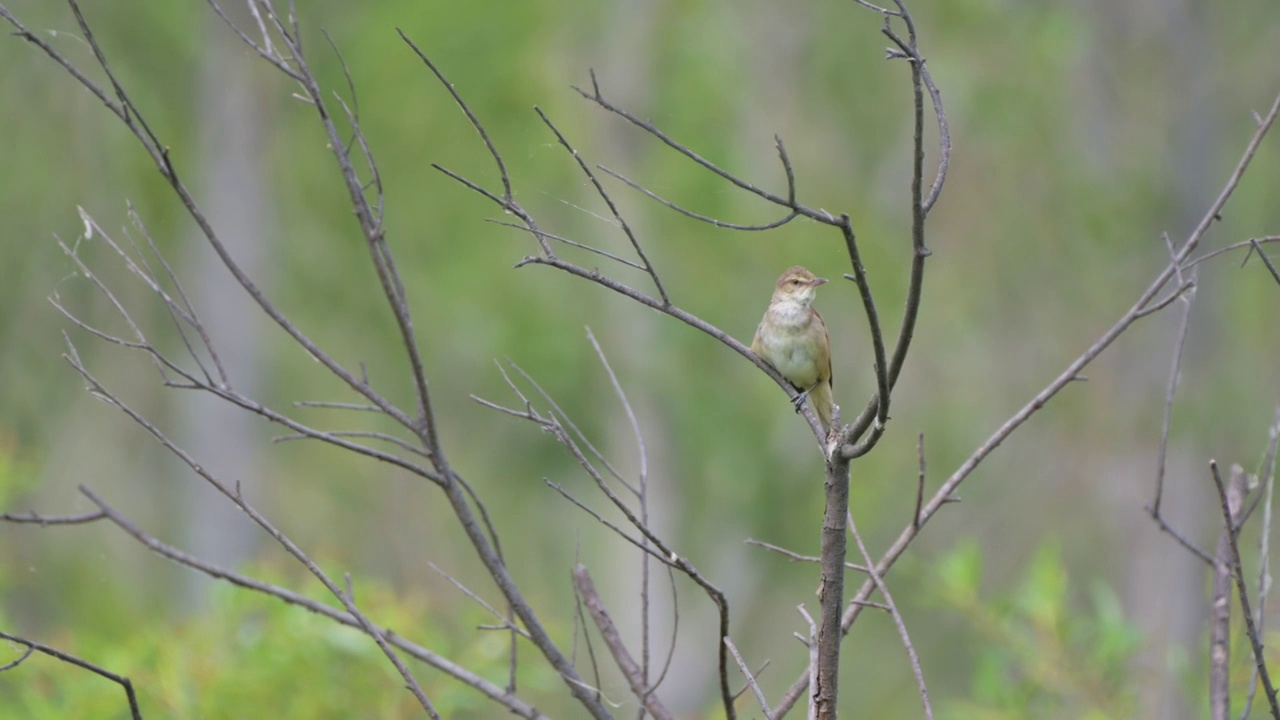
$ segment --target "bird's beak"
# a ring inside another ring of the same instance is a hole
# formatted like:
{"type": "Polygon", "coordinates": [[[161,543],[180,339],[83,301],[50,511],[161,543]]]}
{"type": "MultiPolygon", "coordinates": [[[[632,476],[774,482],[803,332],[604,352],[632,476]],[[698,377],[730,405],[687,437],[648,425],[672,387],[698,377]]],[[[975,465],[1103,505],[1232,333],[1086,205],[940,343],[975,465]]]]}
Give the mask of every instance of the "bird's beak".
{"type": "Polygon", "coordinates": [[[828,279],[819,277],[814,279],[810,284],[811,287],[817,287],[827,283],[828,279]]]}

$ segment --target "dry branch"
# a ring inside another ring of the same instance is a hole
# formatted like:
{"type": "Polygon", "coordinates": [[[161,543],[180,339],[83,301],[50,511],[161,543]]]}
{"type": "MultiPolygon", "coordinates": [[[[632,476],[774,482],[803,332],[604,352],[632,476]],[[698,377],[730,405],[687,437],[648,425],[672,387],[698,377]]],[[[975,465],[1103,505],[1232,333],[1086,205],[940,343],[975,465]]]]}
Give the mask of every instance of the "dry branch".
{"type": "Polygon", "coordinates": [[[31,656],[32,652],[38,652],[86,670],[119,684],[126,694],[131,716],[135,720],[143,720],[132,683],[129,678],[112,672],[102,667],[78,657],[49,646],[15,635],[0,631],[0,638],[27,647],[26,651],[17,659],[0,667],[0,672],[11,671],[31,656]]]}
{"type": "Polygon", "coordinates": [[[637,698],[656,720],[672,720],[673,716],[669,713],[654,693],[649,689],[641,668],[635,661],[625,646],[617,629],[602,602],[586,567],[580,564],[575,567],[573,574],[575,585],[604,642],[637,698]]]}

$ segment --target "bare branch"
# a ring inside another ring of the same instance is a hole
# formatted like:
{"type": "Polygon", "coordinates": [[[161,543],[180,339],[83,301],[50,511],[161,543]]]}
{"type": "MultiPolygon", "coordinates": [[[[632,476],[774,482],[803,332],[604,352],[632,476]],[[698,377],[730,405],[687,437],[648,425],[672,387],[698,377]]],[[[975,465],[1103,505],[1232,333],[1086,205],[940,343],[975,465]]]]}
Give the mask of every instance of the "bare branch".
{"type": "Polygon", "coordinates": [[[559,235],[543,231],[535,232],[529,228],[518,224],[486,217],[485,221],[533,234],[537,237],[554,240],[612,260],[631,268],[642,271],[647,271],[644,266],[614,254],[582,243],[577,242],[559,235]]]}
{"type": "MultiPolygon", "coordinates": [[[[371,623],[333,581],[305,552],[246,501],[237,488],[228,487],[164,434],[150,421],[109,391],[84,367],[71,346],[68,354],[64,356],[87,383],[91,393],[120,410],[189,468],[227,498],[305,567],[340,601],[350,614],[357,618],[367,633],[371,635],[405,681],[407,686],[430,716],[438,720],[434,707],[401,659],[381,636],[376,634],[371,623]]],[[[107,509],[91,491],[81,485],[81,491],[103,510],[107,509]]]]}
{"type": "MultiPolygon", "coordinates": [[[[574,638],[573,651],[573,662],[576,667],[578,629],[581,628],[583,640],[586,647],[596,689],[595,696],[598,701],[604,697],[599,690],[600,682],[600,672],[585,614],[583,608],[582,597],[573,578],[571,572],[570,582],[573,592],[575,603],[574,638]]],[[[580,543],[575,546],[575,566],[580,564],[580,543]]]]}
{"type": "Polygon", "coordinates": [[[924,435],[922,432],[918,434],[917,453],[918,461],[917,488],[915,505],[912,520],[913,527],[918,531],[921,521],[921,514],[924,497],[924,493],[926,472],[926,461],[924,445],[924,435]]]}
{"type": "MultiPolygon", "coordinates": [[[[0,668],[0,672],[9,670],[18,666],[35,650],[41,653],[86,670],[117,683],[124,689],[133,720],[143,720],[132,684],[128,677],[119,675],[93,663],[43,644],[15,635],[0,631],[0,638],[25,646],[27,650],[20,658],[0,668]]],[[[0,5],[0,13],[4,13],[4,8],[0,5]]]]}
{"type": "Polygon", "coordinates": [[[1245,486],[1244,470],[1234,464],[1226,493],[1230,517],[1220,530],[1217,547],[1214,557],[1210,613],[1209,668],[1209,697],[1212,720],[1230,720],[1230,690],[1229,685],[1231,590],[1231,579],[1233,564],[1231,553],[1231,537],[1240,514],[1245,486]]]}
{"type": "MultiPolygon", "coordinates": [[[[1069,364],[1064,371],[1004,423],[965,460],[939,488],[924,506],[920,527],[906,526],[874,566],[876,571],[882,578],[917,536],[924,524],[949,502],[953,493],[994,450],[1067,386],[1080,377],[1080,372],[1132,325],[1153,297],[1173,278],[1178,267],[1183,267],[1234,192],[1253,159],[1261,142],[1280,115],[1280,94],[1278,94],[1267,114],[1258,125],[1246,146],[1238,163],[1196,227],[1178,249],[1176,260],[1159,273],[1130,309],[1083,353],[1069,364]]],[[[775,714],[782,715],[795,704],[810,686],[810,678],[806,675],[796,680],[775,709],[775,714]]],[[[863,608],[851,602],[843,614],[842,627],[847,634],[863,608]]],[[[866,600],[876,587],[868,578],[854,596],[855,600],[866,600]]]]}
{"type": "Polygon", "coordinates": [[[648,689],[640,667],[636,663],[627,650],[615,625],[605,609],[588,571],[584,565],[578,564],[573,571],[575,585],[596,625],[602,638],[635,695],[656,720],[674,720],[672,716],[655,694],[648,689]]]}
{"type": "Polygon", "coordinates": [[[1280,718],[1280,704],[1270,677],[1263,651],[1262,640],[1256,626],[1250,607],[1247,588],[1242,566],[1234,520],[1231,509],[1228,492],[1215,461],[1210,459],[1209,467],[1216,487],[1218,491],[1226,534],[1229,540],[1231,566],[1230,571],[1235,580],[1237,593],[1245,623],[1246,634],[1252,647],[1256,667],[1273,717],[1280,718]]]}
{"type": "MultiPolygon", "coordinates": [[[[35,45],[105,104],[130,131],[147,152],[223,264],[232,274],[236,281],[267,316],[280,327],[309,354],[356,391],[407,428],[414,428],[415,424],[410,418],[322,350],[294,325],[265,295],[236,262],[178,175],[169,157],[169,150],[153,133],[139,110],[116,80],[103,52],[84,19],[76,0],[69,1],[83,35],[101,68],[106,74],[119,101],[112,101],[106,93],[49,44],[28,29],[6,10],[0,9],[0,16],[16,29],[19,36],[35,45]]],[[[317,103],[337,153],[341,145],[331,122],[318,99],[317,103]]],[[[299,64],[299,75],[309,76],[309,72],[301,61],[298,48],[290,46],[299,64]]],[[[352,169],[349,185],[359,188],[352,169]]],[[[310,77],[311,86],[318,96],[319,91],[310,77]]]]}
{"type": "Polygon", "coordinates": [[[430,59],[401,29],[397,28],[397,32],[403,40],[436,77],[440,83],[450,94],[455,102],[466,116],[469,122],[484,143],[494,161],[499,173],[501,182],[504,190],[503,199],[508,202],[513,202],[511,181],[503,159],[493,143],[483,125],[464,100],[453,85],[430,59]]]}
{"type": "Polygon", "coordinates": [[[673,568],[680,568],[677,564],[679,558],[674,559],[664,555],[656,550],[647,543],[632,537],[616,525],[605,518],[598,512],[571,494],[560,485],[543,477],[544,482],[551,488],[557,492],[574,505],[585,512],[598,522],[616,534],[620,537],[654,558],[673,568]]]}
{"type": "Polygon", "coordinates": [[[748,685],[755,695],[767,720],[774,720],[774,717],[770,710],[770,706],[758,684],[755,677],[735,646],[730,638],[726,636],[723,641],[730,651],[735,661],[746,679],[748,685]]]}
{"type": "Polygon", "coordinates": [[[763,224],[738,224],[720,220],[712,217],[695,212],[666,199],[624,175],[605,166],[597,166],[602,171],[641,193],[674,211],[691,218],[723,229],[752,232],[772,230],[787,224],[801,215],[798,211],[792,210],[778,220],[763,224]]]}
{"type": "MultiPolygon", "coordinates": [[[[804,562],[817,563],[821,562],[821,558],[817,556],[813,556],[803,555],[787,549],[765,542],[750,538],[744,541],[746,544],[758,546],[776,553],[780,554],[794,562],[804,562]]],[[[866,573],[867,567],[850,562],[846,562],[844,567],[866,573]]]]}
{"type": "MultiPolygon", "coordinates": [[[[908,31],[908,42],[903,42],[892,30],[887,16],[883,32],[901,47],[911,61],[913,100],[913,147],[911,197],[912,228],[911,233],[912,258],[907,294],[898,335],[889,365],[885,368],[881,349],[876,354],[877,391],[850,427],[840,434],[840,455],[848,460],[870,452],[884,432],[888,409],[888,394],[895,387],[913,338],[923,290],[925,260],[931,255],[925,243],[925,221],[944,180],[950,153],[950,138],[940,96],[934,87],[929,87],[940,129],[941,157],[938,176],[927,203],[923,196],[924,132],[924,83],[932,84],[919,51],[914,21],[902,0],[895,0],[898,12],[908,31]],[[872,433],[863,438],[869,427],[872,433]]],[[[856,246],[852,243],[852,227],[844,230],[851,260],[857,275],[860,263],[855,255],[856,246]]],[[[862,295],[870,323],[873,308],[867,304],[868,291],[862,295]]],[[[873,342],[878,339],[873,330],[873,342]]]]}
{"type": "MultiPolygon", "coordinates": [[[[933,715],[918,655],[911,641],[903,619],[891,596],[885,583],[873,567],[868,573],[885,600],[885,606],[892,617],[910,661],[923,705],[926,719],[932,720],[933,715]]],[[[874,563],[858,531],[850,513],[847,519],[849,530],[853,536],[862,556],[869,567],[874,563]]]]}
{"type": "MultiPolygon", "coordinates": [[[[272,597],[365,633],[370,633],[358,619],[350,614],[285,588],[270,584],[214,565],[166,544],[143,530],[118,511],[86,490],[81,490],[98,505],[107,519],[148,549],[165,558],[214,578],[248,590],[272,597]]],[[[530,720],[547,720],[540,712],[474,673],[431,651],[419,646],[387,629],[374,626],[374,630],[400,651],[437,669],[473,688],[507,708],[515,715],[530,720]]]]}
{"type": "MultiPolygon", "coordinates": [[[[877,390],[875,397],[875,424],[873,433],[855,447],[842,454],[846,460],[863,455],[875,445],[887,424],[892,383],[886,363],[884,340],[878,313],[861,258],[851,220],[847,214],[841,214],[840,219],[840,228],[845,241],[846,249],[854,272],[852,279],[858,288],[864,309],[872,342],[877,390]]],[[[837,443],[853,442],[857,430],[852,429],[841,433],[837,443]]]]}
{"type": "Polygon", "coordinates": [[[612,198],[601,184],[589,166],[581,157],[579,153],[541,108],[535,106],[535,111],[561,144],[572,156],[583,173],[592,184],[601,198],[606,204],[618,225],[624,232],[641,261],[645,272],[649,275],[664,305],[670,306],[671,302],[658,274],[645,253],[637,237],[621,214],[612,198]]]}
{"type": "MultiPolygon", "coordinates": [[[[615,393],[622,405],[634,435],[639,459],[638,500],[640,511],[640,521],[645,525],[649,525],[648,492],[648,461],[646,444],[637,416],[606,356],[590,328],[586,327],[586,334],[609,378],[615,393]]],[[[642,678],[651,693],[657,685],[649,686],[650,668],[650,624],[651,618],[650,595],[650,571],[648,554],[642,553],[640,557],[641,565],[641,631],[642,653],[641,668],[642,678]]]]}
{"type": "MultiPolygon", "coordinates": [[[[628,111],[614,104],[602,95],[595,73],[591,71],[592,88],[590,92],[575,86],[574,90],[603,109],[620,117],[657,139],[680,154],[732,184],[773,204],[788,208],[800,214],[822,223],[835,225],[834,217],[824,211],[812,209],[799,204],[795,201],[794,177],[789,160],[779,141],[779,153],[788,181],[788,197],[784,198],[761,188],[734,175],[703,157],[661,130],[651,123],[641,119],[628,111]]],[[[682,213],[693,217],[702,218],[690,213],[682,213]]],[[[655,195],[645,193],[656,199],[655,195]]]]}
{"type": "MultiPolygon", "coordinates": [[[[1205,552],[1170,526],[1161,514],[1161,506],[1166,466],[1168,441],[1175,393],[1180,380],[1181,364],[1185,349],[1194,297],[1194,293],[1183,294],[1179,292],[1172,297],[1182,297],[1184,305],[1178,333],[1173,352],[1172,363],[1166,387],[1161,434],[1157,459],[1156,478],[1153,499],[1147,510],[1160,529],[1171,536],[1196,556],[1216,567],[1216,562],[1205,552]]],[[[1179,287],[1192,287],[1195,281],[1194,276],[1179,287]]],[[[1181,270],[1175,264],[1175,272],[1181,279],[1181,270]]],[[[1173,249],[1170,244],[1171,254],[1173,249]]]]}
{"type": "Polygon", "coordinates": [[[427,566],[431,569],[468,597],[477,603],[502,623],[501,628],[511,630],[526,638],[530,637],[527,632],[511,623],[510,620],[486,601],[455,578],[446,573],[433,562],[428,562],[427,566]]]}
{"type": "Polygon", "coordinates": [[[100,511],[77,515],[59,516],[39,515],[33,511],[24,514],[12,513],[0,513],[0,522],[5,522],[17,524],[35,524],[45,527],[52,525],[62,525],[85,524],[106,518],[106,514],[100,511]]]}
{"type": "MultiPolygon", "coordinates": [[[[1265,486],[1264,491],[1256,496],[1263,498],[1263,518],[1259,536],[1258,607],[1255,620],[1260,635],[1264,632],[1266,615],[1266,605],[1272,581],[1269,569],[1269,548],[1273,514],[1272,503],[1276,476],[1277,452],[1280,448],[1280,407],[1276,408],[1276,420],[1269,432],[1270,441],[1259,473],[1265,486]]],[[[1255,698],[1258,680],[1258,671],[1256,666],[1251,673],[1249,688],[1245,707],[1240,720],[1247,720],[1255,698]]],[[[1237,526],[1247,520],[1250,513],[1246,513],[1237,526]]]]}
{"type": "Polygon", "coordinates": [[[424,458],[432,457],[429,452],[402,439],[385,433],[370,431],[317,431],[317,434],[311,435],[301,433],[279,436],[272,439],[275,443],[309,439],[323,439],[327,437],[339,438],[346,437],[354,437],[380,440],[396,446],[409,452],[424,458]]]}
{"type": "Polygon", "coordinates": [[[1278,284],[1280,284],[1280,273],[1267,255],[1263,251],[1257,239],[1251,241],[1251,248],[1257,251],[1257,254],[1278,284]]]}
{"type": "Polygon", "coordinates": [[[23,653],[16,659],[0,667],[0,672],[3,672],[11,670],[17,667],[27,660],[35,651],[35,647],[28,645],[23,653]]]}
{"type": "Polygon", "coordinates": [[[1221,255],[1240,249],[1248,249],[1245,260],[1246,262],[1257,245],[1280,242],[1280,236],[1265,236],[1234,243],[1219,249],[1205,253],[1184,262],[1183,267],[1190,268],[1221,255]]]}

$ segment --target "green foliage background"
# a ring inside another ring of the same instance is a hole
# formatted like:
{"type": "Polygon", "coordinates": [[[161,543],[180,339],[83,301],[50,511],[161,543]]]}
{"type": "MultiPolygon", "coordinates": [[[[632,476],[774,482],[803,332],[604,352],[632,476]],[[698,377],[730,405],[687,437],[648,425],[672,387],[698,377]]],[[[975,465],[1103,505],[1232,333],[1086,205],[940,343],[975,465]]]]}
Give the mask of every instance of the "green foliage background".
{"type": "MultiPolygon", "coordinates": [[[[777,214],[593,107],[570,89],[596,67],[605,92],[715,161],[769,188],[783,188],[771,136],[786,139],[806,203],[853,216],[872,282],[892,334],[906,285],[911,100],[905,63],[884,61],[879,18],[849,2],[540,3],[313,2],[301,8],[311,62],[328,88],[346,94],[342,69],[319,32],[326,28],[352,68],[363,123],[386,185],[388,236],[408,285],[450,456],[501,518],[510,562],[561,638],[571,636],[568,570],[576,553],[608,580],[609,600],[625,617],[638,560],[544,486],[546,477],[590,498],[587,480],[544,434],[475,405],[469,396],[514,402],[493,361],[511,359],[529,372],[624,470],[639,467],[628,426],[582,328],[593,327],[639,412],[650,448],[659,528],[732,597],[735,635],[749,658],[773,660],[762,684],[776,698],[802,667],[795,604],[814,602],[815,570],[741,544],[749,536],[814,554],[821,514],[821,471],[805,429],[766,377],[708,338],[552,269],[511,266],[533,249],[529,237],[488,222],[494,208],[429,167],[434,161],[496,188],[493,165],[454,104],[394,33],[400,27],[434,58],[480,116],[510,165],[518,198],[549,230],[624,254],[628,245],[531,107],[542,106],[586,155],[697,211],[738,222],[766,221],[777,214]]],[[[1280,6],[1246,0],[1218,9],[1182,1],[1076,4],[966,0],[913,7],[952,125],[955,153],[946,191],[931,220],[925,304],[885,441],[854,468],[852,510],[874,551],[894,538],[913,507],[917,433],[924,432],[933,486],[1118,317],[1168,259],[1160,234],[1183,238],[1212,199],[1276,91],[1280,6]]],[[[990,458],[891,576],[942,717],[1198,717],[1205,588],[1191,563],[1146,519],[1175,315],[1144,319],[1048,409],[990,458]]],[[[105,110],[33,49],[13,37],[0,44],[0,433],[0,497],[6,510],[86,511],[77,483],[91,486],[149,530],[180,545],[193,519],[181,500],[194,479],[103,404],[93,402],[61,362],[63,321],[45,299],[54,291],[95,321],[110,317],[53,241],[81,234],[80,205],[109,230],[125,226],[131,201],[164,251],[183,258],[194,230],[144,155],[105,110]]],[[[373,645],[297,611],[213,585],[199,602],[180,588],[191,579],[108,527],[0,527],[0,616],[6,628],[78,652],[136,680],[149,717],[242,717],[246,707],[277,717],[410,717],[413,705],[373,645]]],[[[252,240],[265,254],[258,279],[298,325],[349,367],[362,362],[384,393],[411,405],[405,364],[320,129],[286,83],[247,51],[214,56],[211,38],[227,35],[203,2],[88,2],[86,10],[117,71],[185,174],[200,170],[201,123],[222,75],[248,78],[271,222],[252,240]]],[[[503,650],[470,629],[484,617],[425,566],[429,559],[494,598],[438,492],[400,473],[315,446],[269,444],[270,429],[244,417],[260,437],[254,501],[335,574],[348,571],[396,629],[503,680],[503,650]]],[[[1203,467],[1209,457],[1253,467],[1279,398],[1278,289],[1256,261],[1239,270],[1237,258],[1203,266],[1170,450],[1170,512],[1208,546],[1217,513],[1203,467]]],[[[610,183],[678,304],[747,340],[779,270],[799,262],[836,279],[848,269],[839,237],[805,221],[765,235],[721,231],[672,213],[610,183]]],[[[856,717],[910,717],[919,711],[912,678],[888,617],[866,616],[849,639],[843,700],[856,717]]],[[[0,700],[33,717],[109,717],[121,710],[117,689],[48,659],[0,675],[0,700]]],[[[252,370],[266,402],[351,398],[247,305],[242,321],[258,329],[252,370]]],[[[862,314],[852,284],[834,281],[819,298],[836,346],[837,402],[859,409],[874,385],[862,314]]],[[[1280,231],[1280,152],[1270,137],[1206,248],[1280,231]]],[[[693,589],[681,587],[681,673],[670,690],[683,715],[712,715],[709,609],[693,589]]],[[[94,369],[160,423],[180,423],[184,395],[161,392],[139,359],[74,335],[94,369]]],[[[92,62],[64,6],[23,0],[5,5],[87,68],[92,62]]],[[[453,717],[491,717],[494,710],[435,676],[426,679],[453,717]]],[[[528,663],[526,689],[546,711],[569,717],[559,685],[528,663]]],[[[262,537],[253,569],[315,589],[262,537]]],[[[104,271],[160,334],[165,317],[123,274],[104,271]]],[[[306,417],[336,427],[350,418],[314,412],[306,417]]]]}

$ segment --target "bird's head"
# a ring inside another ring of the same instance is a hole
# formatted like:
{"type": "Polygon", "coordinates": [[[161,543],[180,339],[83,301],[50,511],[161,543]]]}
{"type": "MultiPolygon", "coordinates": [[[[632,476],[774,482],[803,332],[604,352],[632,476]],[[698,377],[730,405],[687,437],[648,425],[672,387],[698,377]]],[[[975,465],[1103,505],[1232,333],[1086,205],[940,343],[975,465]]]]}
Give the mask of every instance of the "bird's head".
{"type": "Polygon", "coordinates": [[[777,282],[773,296],[773,302],[794,302],[806,307],[811,306],[816,296],[816,288],[828,282],[828,279],[816,277],[813,273],[801,266],[793,266],[784,272],[777,282]]]}

